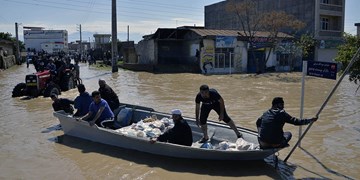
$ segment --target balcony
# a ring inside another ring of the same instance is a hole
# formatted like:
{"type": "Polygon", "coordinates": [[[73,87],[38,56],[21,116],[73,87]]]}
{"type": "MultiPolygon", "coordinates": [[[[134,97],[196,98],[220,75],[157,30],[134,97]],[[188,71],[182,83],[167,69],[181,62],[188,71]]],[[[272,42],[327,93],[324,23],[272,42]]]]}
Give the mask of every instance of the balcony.
{"type": "Polygon", "coordinates": [[[320,10],[332,11],[341,12],[343,11],[343,7],[341,5],[325,4],[320,4],[320,10]]]}
{"type": "Polygon", "coordinates": [[[329,37],[342,37],[342,33],[341,31],[333,30],[320,30],[319,32],[319,36],[322,37],[326,36],[329,37]]]}

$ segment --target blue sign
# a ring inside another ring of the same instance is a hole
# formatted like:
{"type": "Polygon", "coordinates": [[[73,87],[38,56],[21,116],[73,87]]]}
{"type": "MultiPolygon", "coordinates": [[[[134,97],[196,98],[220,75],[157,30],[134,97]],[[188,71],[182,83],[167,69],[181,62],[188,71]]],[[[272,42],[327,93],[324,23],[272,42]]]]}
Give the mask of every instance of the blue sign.
{"type": "Polygon", "coordinates": [[[234,48],[236,45],[237,40],[235,36],[216,36],[216,47],[219,48],[234,48]]]}
{"type": "Polygon", "coordinates": [[[337,72],[337,64],[335,63],[324,62],[316,61],[308,61],[307,71],[307,75],[312,76],[319,77],[323,78],[336,80],[337,72]]]}

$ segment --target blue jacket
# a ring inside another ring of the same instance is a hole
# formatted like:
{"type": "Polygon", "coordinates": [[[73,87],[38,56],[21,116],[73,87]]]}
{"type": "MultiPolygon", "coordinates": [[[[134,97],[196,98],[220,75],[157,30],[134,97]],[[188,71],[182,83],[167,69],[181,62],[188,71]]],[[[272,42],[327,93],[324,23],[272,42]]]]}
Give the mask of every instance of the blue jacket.
{"type": "Polygon", "coordinates": [[[89,111],[89,107],[92,101],[92,99],[88,92],[82,92],[84,93],[80,93],[80,95],[75,98],[74,102],[74,106],[77,111],[75,115],[76,116],[82,116],[86,115],[89,111]]]}

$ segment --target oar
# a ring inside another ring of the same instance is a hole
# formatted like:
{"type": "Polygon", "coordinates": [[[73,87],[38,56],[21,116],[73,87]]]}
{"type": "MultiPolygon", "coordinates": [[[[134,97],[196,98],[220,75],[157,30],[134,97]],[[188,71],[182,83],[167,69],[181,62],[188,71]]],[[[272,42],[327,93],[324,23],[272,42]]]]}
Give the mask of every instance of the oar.
{"type": "MultiPolygon", "coordinates": [[[[342,75],[330,93],[316,115],[317,118],[328,102],[329,100],[332,96],[335,91],[338,87],[341,82],[346,75],[349,70],[354,63],[358,60],[358,56],[360,51],[360,48],[358,48],[357,52],[356,52],[351,61],[347,67],[344,71],[342,75]]],[[[304,137],[308,131],[311,127],[313,123],[314,122],[310,123],[306,130],[304,132],[298,140],[297,142],[285,159],[284,162],[286,162],[298,145],[304,137]]]]}

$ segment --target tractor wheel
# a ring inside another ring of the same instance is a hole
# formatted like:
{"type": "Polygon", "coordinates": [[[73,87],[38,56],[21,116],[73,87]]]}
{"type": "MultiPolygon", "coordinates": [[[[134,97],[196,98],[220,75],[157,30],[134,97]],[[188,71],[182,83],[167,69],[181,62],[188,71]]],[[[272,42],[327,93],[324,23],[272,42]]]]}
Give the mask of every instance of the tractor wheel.
{"type": "Polygon", "coordinates": [[[47,85],[49,86],[45,89],[44,93],[44,97],[50,97],[51,93],[52,94],[60,95],[60,89],[54,85],[47,85]]]}
{"type": "Polygon", "coordinates": [[[26,83],[21,83],[17,84],[14,88],[12,92],[12,97],[18,97],[26,95],[26,87],[27,89],[26,83]]]}
{"type": "Polygon", "coordinates": [[[62,81],[60,85],[62,90],[65,91],[75,88],[75,86],[74,77],[72,76],[65,76],[62,81]]]}

